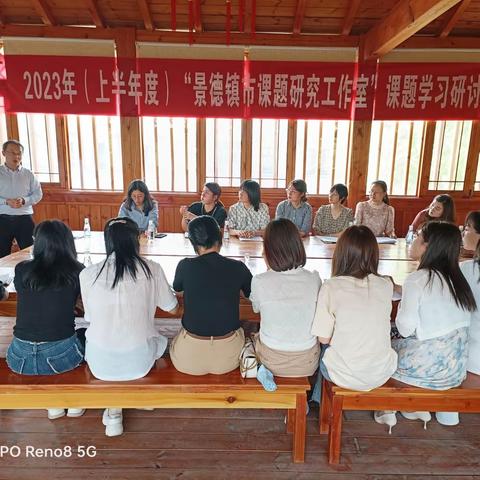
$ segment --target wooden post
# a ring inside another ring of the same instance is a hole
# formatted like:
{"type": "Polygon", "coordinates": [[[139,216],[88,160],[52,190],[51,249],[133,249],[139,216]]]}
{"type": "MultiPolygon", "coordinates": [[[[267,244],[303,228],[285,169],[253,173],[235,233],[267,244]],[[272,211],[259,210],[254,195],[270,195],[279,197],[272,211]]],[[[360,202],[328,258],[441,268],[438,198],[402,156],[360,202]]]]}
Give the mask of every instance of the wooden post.
{"type": "Polygon", "coordinates": [[[352,151],[349,175],[348,186],[349,191],[348,204],[352,206],[365,199],[368,167],[371,128],[372,122],[364,120],[355,120],[353,125],[352,142],[352,151]]]}
{"type": "Polygon", "coordinates": [[[480,121],[473,121],[471,132],[467,162],[468,167],[465,172],[464,189],[464,196],[470,198],[472,197],[475,190],[475,183],[477,174],[480,151],[480,121]]]}
{"type": "MultiPolygon", "coordinates": [[[[132,179],[143,178],[143,167],[140,128],[140,120],[138,116],[120,117],[120,124],[122,151],[123,181],[125,191],[132,179]]],[[[135,28],[119,28],[115,30],[115,40],[118,59],[130,61],[133,65],[136,57],[135,28]]]]}

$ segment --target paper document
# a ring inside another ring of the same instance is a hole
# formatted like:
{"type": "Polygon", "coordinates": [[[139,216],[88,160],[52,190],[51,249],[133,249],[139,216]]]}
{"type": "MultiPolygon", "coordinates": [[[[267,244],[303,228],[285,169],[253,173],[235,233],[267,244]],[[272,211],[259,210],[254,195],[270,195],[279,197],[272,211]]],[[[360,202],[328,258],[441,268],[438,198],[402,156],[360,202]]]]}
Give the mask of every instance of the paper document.
{"type": "Polygon", "coordinates": [[[239,237],[239,240],[242,241],[257,241],[262,242],[263,240],[264,239],[260,236],[253,236],[255,237],[247,238],[243,237],[239,237]]]}

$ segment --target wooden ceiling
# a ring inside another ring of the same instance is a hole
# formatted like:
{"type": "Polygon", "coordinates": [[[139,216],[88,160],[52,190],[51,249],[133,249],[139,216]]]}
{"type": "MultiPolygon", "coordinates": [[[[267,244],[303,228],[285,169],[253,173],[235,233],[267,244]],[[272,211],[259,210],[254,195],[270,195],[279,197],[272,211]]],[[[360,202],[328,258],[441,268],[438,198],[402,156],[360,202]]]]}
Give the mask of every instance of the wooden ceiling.
{"type": "Polygon", "coordinates": [[[5,33],[6,27],[18,25],[59,27],[63,26],[92,27],[99,29],[118,27],[132,27],[140,31],[161,32],[183,32],[191,30],[196,34],[217,34],[219,39],[229,30],[234,34],[285,34],[301,37],[312,35],[331,35],[341,37],[364,36],[367,49],[372,56],[379,56],[412,36],[419,37],[480,38],[480,0],[72,0],[0,0],[0,26],[5,33]]]}

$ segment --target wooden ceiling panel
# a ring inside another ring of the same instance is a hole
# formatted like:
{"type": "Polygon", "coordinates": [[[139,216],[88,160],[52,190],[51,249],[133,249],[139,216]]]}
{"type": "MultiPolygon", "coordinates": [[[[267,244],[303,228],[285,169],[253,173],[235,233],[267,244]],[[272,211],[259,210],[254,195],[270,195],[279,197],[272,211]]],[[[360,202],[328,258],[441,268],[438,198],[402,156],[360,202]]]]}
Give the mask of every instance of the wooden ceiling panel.
{"type": "MultiPolygon", "coordinates": [[[[88,8],[88,0],[0,0],[0,11],[8,25],[21,24],[38,25],[44,23],[35,6],[36,2],[42,2],[48,6],[57,25],[94,25],[94,20],[88,8]]],[[[346,15],[352,0],[302,0],[304,11],[300,34],[340,34],[345,27],[346,15]]],[[[255,26],[256,32],[292,33],[299,0],[256,0],[256,13],[255,26]]],[[[145,19],[139,6],[139,0],[90,0],[95,2],[104,25],[108,27],[129,26],[145,30],[145,19]]],[[[387,17],[399,0],[360,0],[358,8],[351,23],[350,35],[365,34],[387,17]]],[[[206,32],[224,32],[226,24],[226,0],[195,0],[200,4],[202,29],[206,32]]],[[[480,0],[471,0],[451,30],[448,36],[461,36],[480,37],[480,0]]],[[[145,0],[151,15],[153,24],[157,29],[171,29],[171,0],[145,0]]],[[[189,30],[189,0],[176,0],[176,22],[178,30],[189,30]]],[[[420,30],[417,35],[437,36],[448,16],[448,12],[443,15],[420,30]]],[[[234,33],[238,27],[239,0],[231,0],[231,28],[234,33]]],[[[251,0],[243,0],[246,11],[251,0]]]]}

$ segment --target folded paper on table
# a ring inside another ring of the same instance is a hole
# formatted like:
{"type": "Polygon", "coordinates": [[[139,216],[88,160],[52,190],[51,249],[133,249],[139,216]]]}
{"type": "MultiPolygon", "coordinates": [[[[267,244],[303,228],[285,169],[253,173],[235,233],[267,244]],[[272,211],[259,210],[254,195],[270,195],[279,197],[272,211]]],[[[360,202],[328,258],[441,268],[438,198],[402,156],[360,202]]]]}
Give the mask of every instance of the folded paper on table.
{"type": "Polygon", "coordinates": [[[256,236],[249,238],[243,237],[239,237],[239,240],[242,241],[263,241],[263,238],[260,236],[256,236]]]}
{"type": "MultiPolygon", "coordinates": [[[[395,238],[387,237],[376,237],[378,244],[396,244],[396,240],[395,238]]],[[[337,243],[338,237],[332,236],[319,236],[320,240],[325,243],[337,243]]]]}

